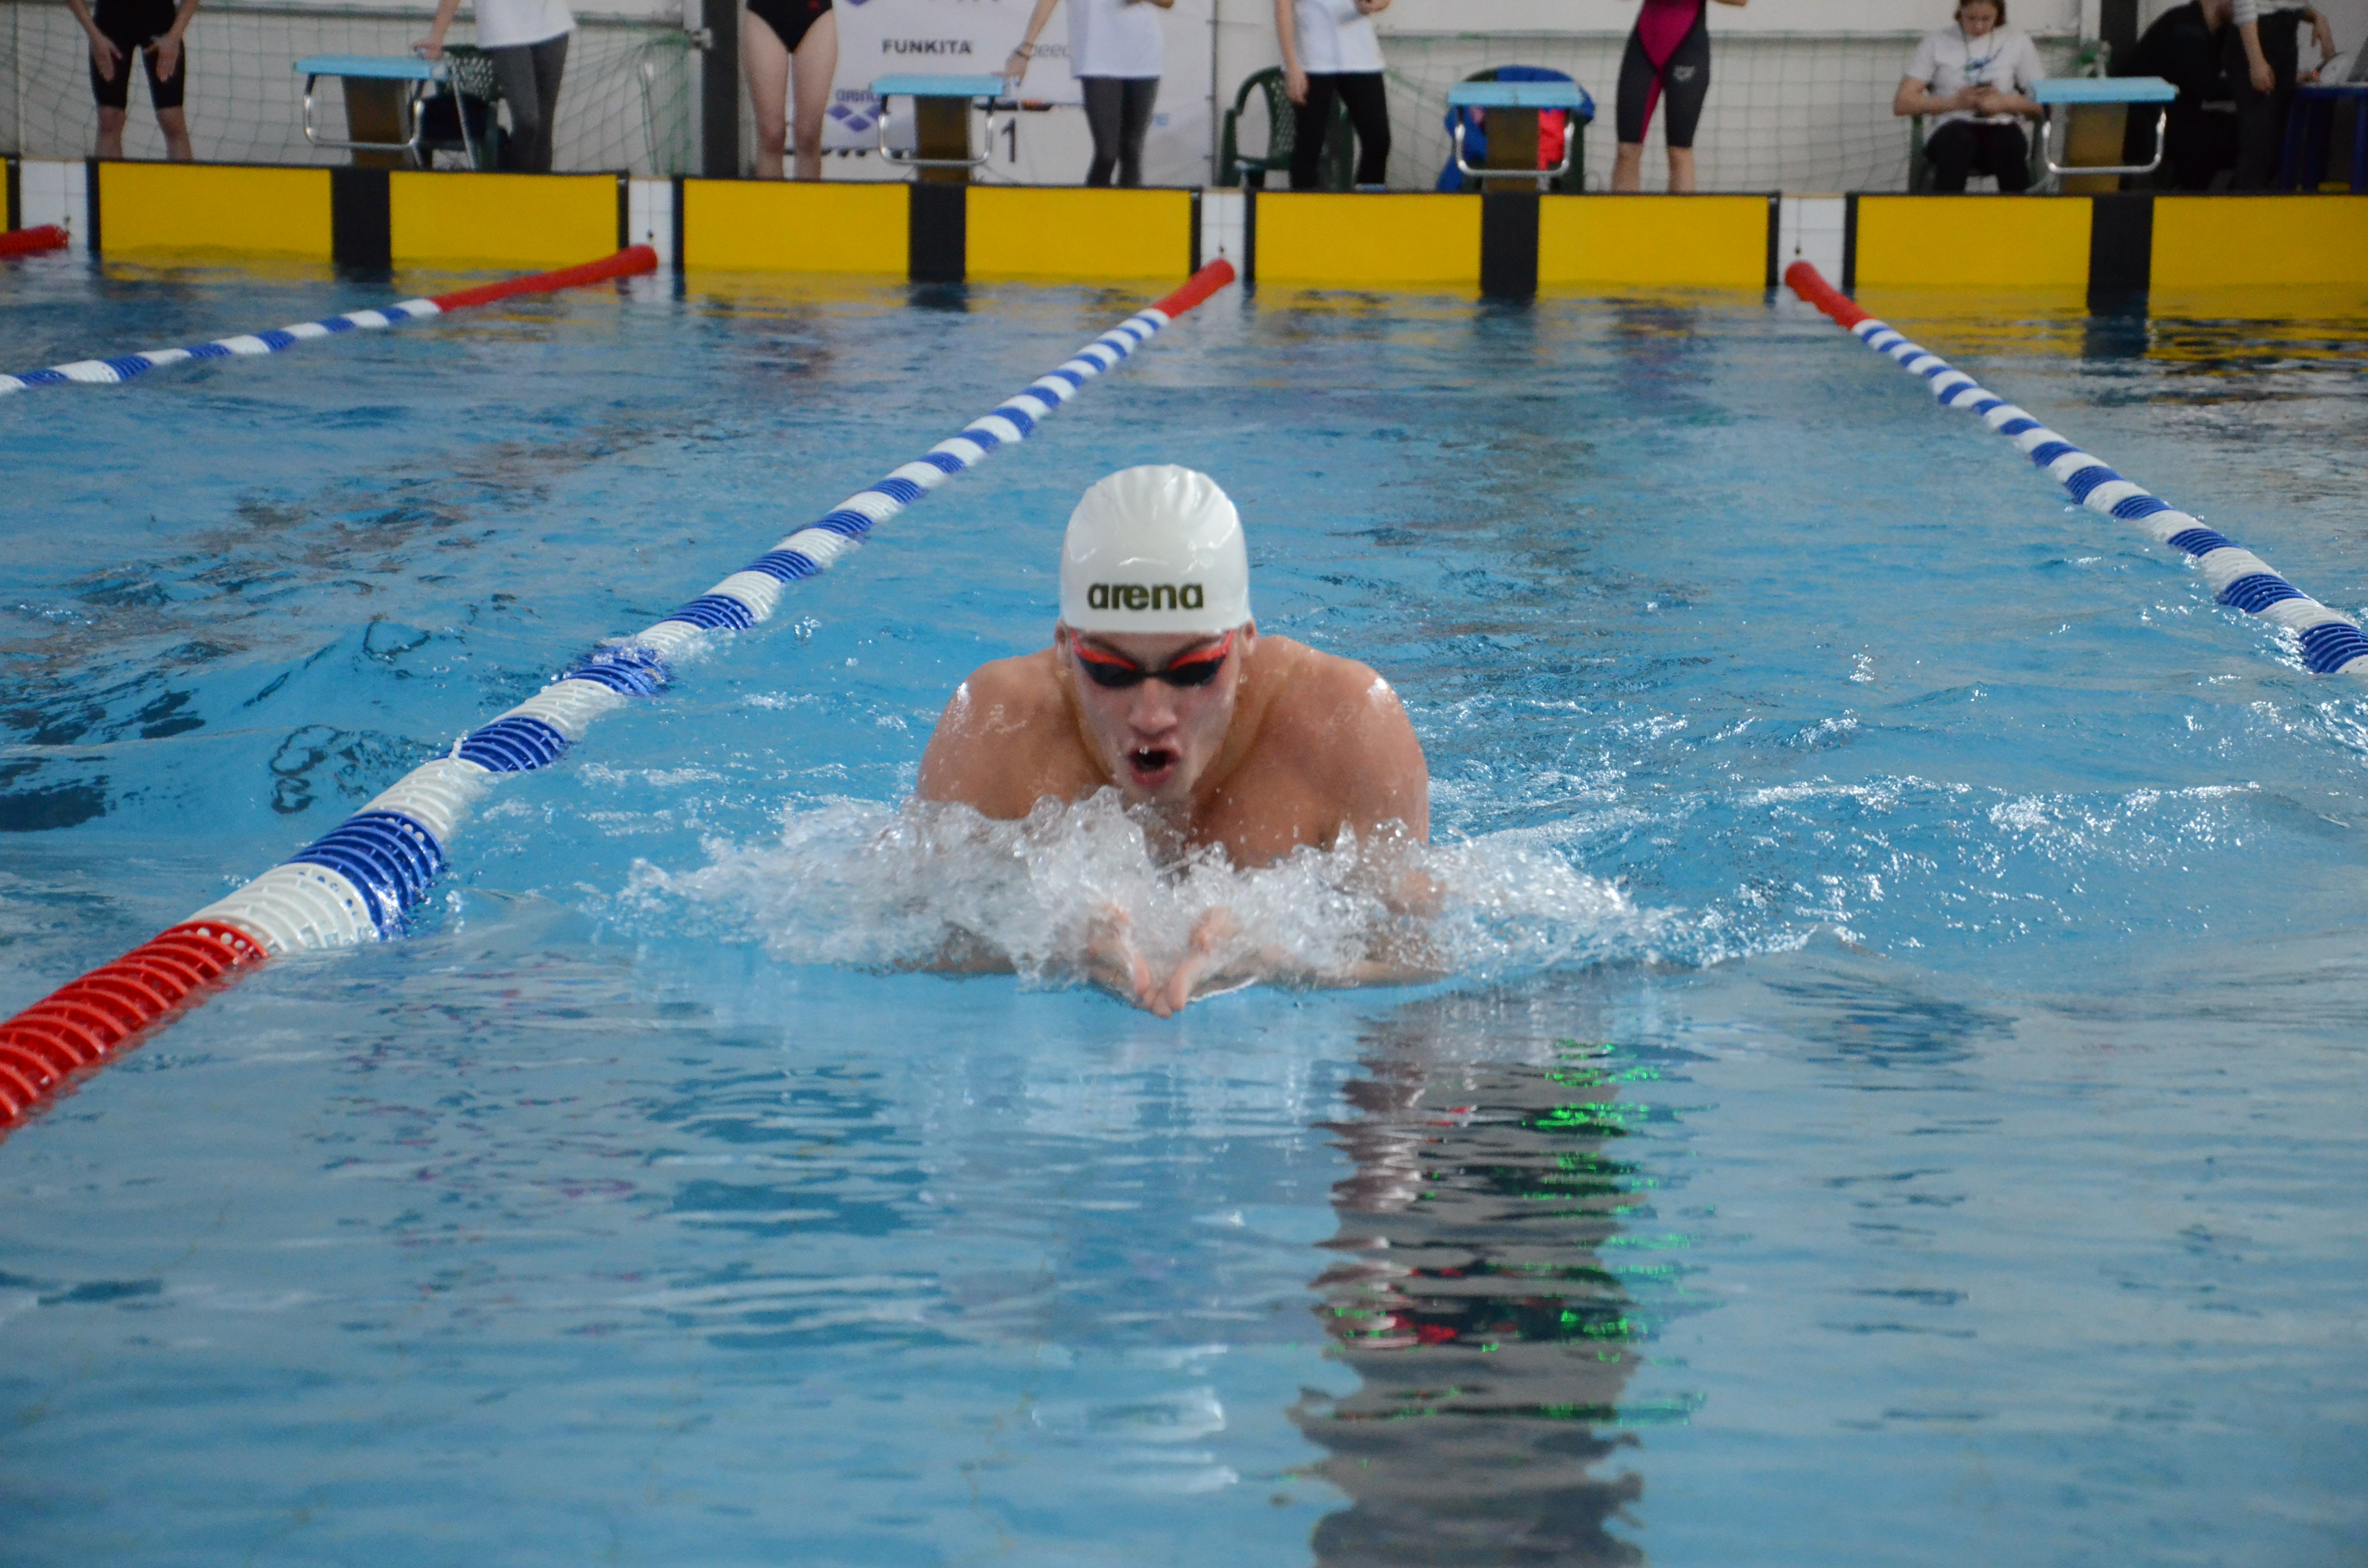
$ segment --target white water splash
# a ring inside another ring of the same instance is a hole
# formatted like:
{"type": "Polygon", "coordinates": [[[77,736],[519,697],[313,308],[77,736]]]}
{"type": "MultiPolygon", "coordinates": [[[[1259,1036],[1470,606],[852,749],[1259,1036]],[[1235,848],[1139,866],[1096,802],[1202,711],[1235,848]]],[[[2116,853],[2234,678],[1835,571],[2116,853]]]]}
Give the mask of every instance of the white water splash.
{"type": "Polygon", "coordinates": [[[1417,955],[1426,969],[1481,978],[1554,966],[1676,957],[1698,962],[1724,956],[1716,916],[1689,924],[1670,913],[1638,909],[1615,885],[1576,870],[1562,856],[1520,834],[1432,846],[1348,841],[1330,852],[1305,847],[1269,868],[1236,870],[1214,849],[1167,865],[1113,790],[1066,809],[1048,801],[1021,822],[990,822],[967,808],[840,801],[784,813],[780,841],[765,846],[709,840],[707,867],[678,871],[639,861],[617,911],[632,924],[761,942],[783,960],[893,970],[951,960],[965,967],[1008,968],[1031,985],[1077,983],[1094,924],[1110,908],[1125,912],[1133,941],[1156,968],[1173,967],[1203,914],[1224,907],[1239,927],[1223,956],[1268,955],[1266,969],[1305,975],[1342,974],[1374,954],[1417,955]],[[1383,894],[1415,873],[1427,877],[1440,893],[1427,915],[1395,913],[1383,894]]]}

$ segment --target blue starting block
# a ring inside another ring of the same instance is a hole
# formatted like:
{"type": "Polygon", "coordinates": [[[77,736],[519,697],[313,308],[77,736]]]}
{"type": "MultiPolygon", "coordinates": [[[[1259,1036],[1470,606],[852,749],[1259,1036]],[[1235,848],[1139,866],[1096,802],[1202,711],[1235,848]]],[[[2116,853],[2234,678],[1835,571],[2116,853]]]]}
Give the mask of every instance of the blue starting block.
{"type": "Polygon", "coordinates": [[[2177,89],[2161,77],[2135,76],[2112,78],[2047,78],[2033,85],[2032,97],[2043,109],[2039,131],[2039,150],[2042,164],[2052,182],[2068,176],[2145,176],[2157,171],[2165,157],[2168,107],[2177,97],[2177,89]],[[2076,126],[2086,120],[2091,142],[2105,138],[2118,150],[2128,108],[2157,106],[2154,159],[2144,165],[2056,163],[2052,147],[2057,108],[2066,111],[2065,152],[2068,159],[2076,126]],[[2117,113],[2081,115],[2082,110],[2121,110],[2117,113]]]}
{"type": "Polygon", "coordinates": [[[1489,114],[1486,163],[1476,168],[1465,157],[1466,117],[1453,112],[1453,164],[1463,176],[1494,181],[1530,180],[1542,191],[1570,170],[1578,142],[1577,129],[1591,120],[1595,108],[1590,96],[1571,81],[1469,81],[1452,85],[1447,98],[1452,111],[1480,109],[1489,114]],[[1552,109],[1569,116],[1560,164],[1538,167],[1539,114],[1552,109]]]}
{"type": "Polygon", "coordinates": [[[991,146],[997,125],[996,115],[1018,108],[1008,97],[1011,84],[996,75],[902,74],[876,78],[870,90],[882,100],[882,109],[877,123],[878,148],[884,161],[895,166],[914,169],[916,179],[932,183],[969,183],[972,171],[988,162],[988,154],[973,147],[971,116],[974,105],[987,110],[986,143],[991,146]],[[896,96],[914,100],[916,151],[902,155],[889,147],[886,100],[896,96]]]}

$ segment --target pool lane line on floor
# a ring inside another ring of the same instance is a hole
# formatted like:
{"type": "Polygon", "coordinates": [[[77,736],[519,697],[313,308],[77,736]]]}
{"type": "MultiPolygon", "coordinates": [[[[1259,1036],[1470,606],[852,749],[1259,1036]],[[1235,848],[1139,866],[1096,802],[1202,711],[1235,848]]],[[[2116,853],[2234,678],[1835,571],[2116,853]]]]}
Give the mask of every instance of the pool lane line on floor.
{"type": "Polygon", "coordinates": [[[64,229],[55,225],[40,225],[28,228],[0,233],[0,256],[28,255],[66,248],[70,243],[70,236],[64,229]]]}
{"type": "Polygon", "coordinates": [[[1972,411],[2047,472],[2084,507],[2138,526],[2157,542],[2180,549],[2197,565],[2218,601],[2268,619],[2297,634],[2304,664],[2312,672],[2368,678],[2368,635],[2350,618],[2310,597],[2258,557],[2137,485],[1888,325],[1838,291],[1807,262],[1795,262],[1784,275],[1793,290],[1871,347],[1926,381],[1941,406],[1972,411]]]}
{"type": "Polygon", "coordinates": [[[525,294],[550,292],[655,271],[658,262],[654,249],[639,244],[600,259],[563,269],[519,277],[427,299],[414,299],[255,334],[222,338],[189,347],[152,350],[104,359],[89,359],[0,377],[0,395],[42,386],[71,384],[118,384],[155,368],[184,361],[268,355],[306,341],[359,330],[374,330],[525,294]]]}
{"type": "Polygon", "coordinates": [[[854,551],[868,532],[1000,447],[1024,441],[1042,421],[1164,328],[1234,280],[1233,267],[1221,260],[1199,271],[1184,287],[1128,319],[928,453],[853,496],[640,633],[595,649],[536,695],[467,733],[448,755],[415,768],[344,823],[281,864],[110,963],[98,967],[0,1024],[0,1135],[17,1124],[79,1073],[102,1065],[134,1036],[244,971],[287,951],[356,944],[397,936],[447,864],[447,846],[472,807],[501,776],[551,766],[604,713],[664,688],[670,664],[719,632],[742,630],[769,619],[790,584],[822,573],[854,551]]]}

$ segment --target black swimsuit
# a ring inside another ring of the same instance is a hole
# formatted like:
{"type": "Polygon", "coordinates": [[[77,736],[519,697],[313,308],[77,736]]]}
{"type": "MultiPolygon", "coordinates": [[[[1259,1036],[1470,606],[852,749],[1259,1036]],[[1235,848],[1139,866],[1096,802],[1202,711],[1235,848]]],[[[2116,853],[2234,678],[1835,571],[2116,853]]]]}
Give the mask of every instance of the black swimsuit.
{"type": "Polygon", "coordinates": [[[186,42],[173,76],[160,78],[154,55],[146,51],[172,27],[176,16],[176,0],[99,0],[93,25],[115,44],[121,56],[112,79],[101,76],[95,62],[87,62],[95,97],[99,107],[121,109],[128,108],[132,60],[137,56],[145,67],[154,108],[160,110],[182,108],[188,71],[186,42]]]}
{"type": "Polygon", "coordinates": [[[832,9],[832,0],[747,0],[747,11],[764,21],[777,35],[791,52],[794,53],[812,27],[832,9]]]}

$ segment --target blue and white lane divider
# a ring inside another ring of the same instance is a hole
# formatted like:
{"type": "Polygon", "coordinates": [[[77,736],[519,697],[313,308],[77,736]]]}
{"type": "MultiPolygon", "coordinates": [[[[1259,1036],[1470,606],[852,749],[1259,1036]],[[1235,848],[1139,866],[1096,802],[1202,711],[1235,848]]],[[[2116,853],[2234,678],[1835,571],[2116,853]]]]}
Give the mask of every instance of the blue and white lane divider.
{"type": "Polygon", "coordinates": [[[649,245],[635,245],[598,260],[564,269],[516,278],[431,298],[415,299],[258,333],[217,339],[191,347],[150,350],[106,358],[95,358],[8,375],[0,373],[0,395],[47,386],[72,384],[117,384],[160,367],[187,361],[262,356],[282,351],[300,343],[361,330],[376,330],[521,294],[547,292],[655,270],[657,258],[649,245]]]}
{"type": "Polygon", "coordinates": [[[265,355],[280,351],[299,342],[351,331],[384,328],[404,321],[441,313],[433,300],[413,299],[376,309],[356,311],[318,321],[295,324],[266,332],[222,338],[189,347],[150,350],[103,359],[86,359],[43,369],[0,375],[0,394],[65,383],[108,384],[123,381],[151,369],[183,361],[265,355]]]}
{"type": "Polygon", "coordinates": [[[827,570],[853,552],[870,531],[1000,448],[1024,441],[1048,416],[1179,316],[1234,279],[1233,268],[1222,260],[1202,270],[1183,289],[1130,318],[954,436],[839,505],[650,627],[593,652],[533,697],[466,734],[448,755],[416,768],[335,830],[248,884],[189,917],[191,922],[227,923],[252,936],[269,954],[345,945],[395,935],[446,866],[448,847],[472,806],[502,776],[550,767],[605,713],[665,687],[670,665],[713,636],[753,627],[770,619],[789,585],[827,570]]]}
{"type": "Polygon", "coordinates": [[[2219,602],[2258,616],[2295,633],[2303,663],[2312,672],[2368,678],[2368,638],[2353,619],[2308,597],[2260,558],[2130,481],[1880,320],[1861,311],[1805,263],[1794,263],[1785,276],[1794,291],[1873,348],[1927,382],[1941,405],[1973,412],[2048,472],[2084,507],[2139,527],[2157,542],[2180,550],[2194,562],[2219,602]]]}

